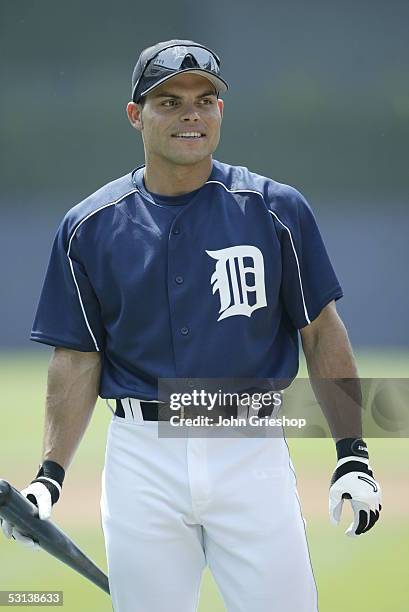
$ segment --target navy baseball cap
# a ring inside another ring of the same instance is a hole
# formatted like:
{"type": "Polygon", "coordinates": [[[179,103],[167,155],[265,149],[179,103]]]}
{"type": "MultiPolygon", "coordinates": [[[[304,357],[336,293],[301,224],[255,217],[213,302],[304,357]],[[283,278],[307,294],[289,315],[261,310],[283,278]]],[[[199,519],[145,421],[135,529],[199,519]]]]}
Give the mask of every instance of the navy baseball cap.
{"type": "Polygon", "coordinates": [[[215,87],[218,94],[227,91],[228,85],[226,81],[220,77],[220,59],[213,51],[202,45],[190,40],[180,40],[176,39],[158,43],[142,51],[135,66],[132,77],[132,100],[135,102],[161,84],[176,75],[185,72],[194,72],[206,77],[215,87]]]}

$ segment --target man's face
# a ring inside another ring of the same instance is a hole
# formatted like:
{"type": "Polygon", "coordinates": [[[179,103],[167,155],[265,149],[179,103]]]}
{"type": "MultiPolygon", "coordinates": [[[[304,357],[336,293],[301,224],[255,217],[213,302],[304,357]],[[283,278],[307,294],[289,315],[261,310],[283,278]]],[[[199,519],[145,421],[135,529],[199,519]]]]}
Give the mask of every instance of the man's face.
{"type": "Polygon", "coordinates": [[[146,96],[145,103],[142,109],[140,105],[129,103],[127,109],[129,119],[134,127],[141,131],[147,160],[159,157],[173,164],[182,165],[193,165],[212,155],[219,143],[223,106],[222,100],[218,100],[214,87],[210,81],[203,76],[190,73],[178,75],[158,87],[146,96]]]}

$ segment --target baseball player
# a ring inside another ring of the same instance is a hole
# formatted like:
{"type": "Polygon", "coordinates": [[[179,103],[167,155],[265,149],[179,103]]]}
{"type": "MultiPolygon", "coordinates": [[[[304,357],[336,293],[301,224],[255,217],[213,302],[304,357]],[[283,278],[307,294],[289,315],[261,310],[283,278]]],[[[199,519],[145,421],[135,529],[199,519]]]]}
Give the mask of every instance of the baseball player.
{"type": "MultiPolygon", "coordinates": [[[[159,436],[161,421],[170,421],[170,410],[163,410],[157,390],[160,379],[294,379],[298,369],[298,339],[300,335],[311,378],[347,380],[359,403],[357,372],[347,334],[334,305],[342,294],[309,205],[296,189],[238,167],[212,159],[219,140],[227,82],[220,76],[220,58],[211,49],[189,40],[169,40],[143,50],[132,74],[132,98],[126,108],[130,123],[143,137],[145,164],[101,188],[67,213],[57,232],[31,336],[33,340],[56,347],[49,366],[43,456],[39,473],[23,493],[38,506],[40,518],[47,518],[60,495],[65,473],[92,415],[97,396],[116,401],[107,441],[101,507],[113,606],[117,612],[193,612],[197,607],[202,571],[209,565],[229,612],[316,612],[317,596],[290,457],[284,436],[159,436]]],[[[361,437],[359,411],[355,416],[355,435],[338,435],[334,405],[318,387],[317,393],[335,437],[338,462],[330,484],[330,516],[339,523],[344,499],[349,499],[356,517],[346,533],[354,537],[369,530],[379,517],[381,494],[369,465],[367,448],[361,437]]],[[[29,545],[34,543],[4,522],[3,532],[29,545]]],[[[256,111],[249,95],[244,102],[246,117],[256,111]]],[[[241,404],[231,407],[237,416],[241,404]]]]}

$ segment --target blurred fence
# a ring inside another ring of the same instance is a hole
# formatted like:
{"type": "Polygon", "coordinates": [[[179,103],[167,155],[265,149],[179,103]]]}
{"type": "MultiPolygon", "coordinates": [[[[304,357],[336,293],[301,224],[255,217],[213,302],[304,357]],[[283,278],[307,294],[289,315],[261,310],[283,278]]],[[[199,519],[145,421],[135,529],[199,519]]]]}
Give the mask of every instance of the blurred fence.
{"type": "Polygon", "coordinates": [[[48,0],[0,3],[0,269],[3,300],[0,304],[0,346],[25,346],[55,227],[65,211],[102,184],[128,171],[143,161],[141,141],[128,124],[123,110],[129,97],[131,72],[140,49],[157,41],[177,37],[194,39],[212,47],[221,55],[223,74],[229,81],[221,143],[216,157],[296,186],[307,196],[315,211],[347,297],[339,305],[355,344],[408,346],[408,248],[407,244],[409,177],[409,83],[407,77],[409,2],[396,0],[391,5],[380,0],[333,2],[288,0],[282,1],[208,0],[201,9],[187,0],[170,4],[162,0],[152,4],[123,0],[118,5],[106,0],[63,3],[48,0]]]}

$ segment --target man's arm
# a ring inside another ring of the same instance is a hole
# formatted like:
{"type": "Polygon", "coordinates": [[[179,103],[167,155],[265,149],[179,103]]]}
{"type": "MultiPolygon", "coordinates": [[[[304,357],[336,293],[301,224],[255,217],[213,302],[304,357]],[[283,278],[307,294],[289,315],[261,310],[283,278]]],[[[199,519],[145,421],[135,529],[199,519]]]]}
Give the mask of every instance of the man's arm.
{"type": "Polygon", "coordinates": [[[381,492],[379,484],[374,480],[366,445],[362,438],[361,405],[362,401],[360,383],[356,366],[346,330],[336,311],[335,302],[330,302],[312,323],[300,331],[311,382],[316,396],[325,415],[336,443],[336,448],[338,461],[331,480],[329,499],[329,509],[332,522],[338,523],[341,517],[344,500],[349,498],[354,512],[354,520],[346,531],[347,535],[356,536],[370,530],[378,519],[381,508],[381,492]]]}
{"type": "Polygon", "coordinates": [[[91,418],[98,395],[101,366],[101,357],[99,352],[83,352],[62,348],[56,348],[49,364],[48,376],[43,448],[43,461],[50,460],[55,462],[67,469],[84,434],[91,418]]]}
{"type": "Polygon", "coordinates": [[[352,378],[357,377],[357,369],[346,329],[337,312],[335,302],[333,301],[323,308],[323,309],[317,318],[308,325],[300,330],[304,352],[306,357],[310,375],[325,378],[352,378]]]}
{"type": "Polygon", "coordinates": [[[334,439],[347,438],[358,438],[362,437],[361,414],[361,391],[357,368],[346,329],[336,310],[335,302],[331,302],[323,309],[318,317],[309,325],[300,330],[303,348],[310,378],[313,389],[327,420],[334,439]]]}
{"type": "MultiPolygon", "coordinates": [[[[101,354],[94,352],[82,352],[56,347],[50,362],[48,376],[42,464],[34,480],[21,493],[37,506],[40,519],[47,519],[51,514],[52,505],[58,501],[66,471],[70,463],[90,421],[98,395],[101,366],[101,354]]],[[[15,539],[32,548],[38,548],[37,544],[29,537],[19,532],[8,521],[1,521],[1,527],[6,537],[15,539]]]]}

